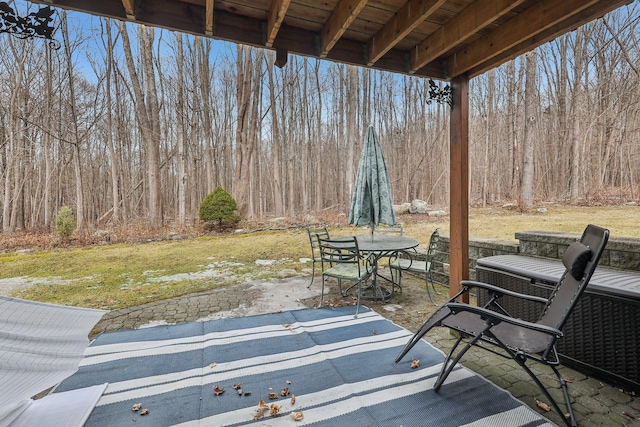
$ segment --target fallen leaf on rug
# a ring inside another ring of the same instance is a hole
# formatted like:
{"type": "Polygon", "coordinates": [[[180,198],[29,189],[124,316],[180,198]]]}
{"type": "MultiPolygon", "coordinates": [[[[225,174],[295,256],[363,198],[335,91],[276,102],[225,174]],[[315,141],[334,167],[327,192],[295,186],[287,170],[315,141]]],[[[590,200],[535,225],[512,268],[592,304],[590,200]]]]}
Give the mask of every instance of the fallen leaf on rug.
{"type": "Polygon", "coordinates": [[[304,418],[303,412],[301,411],[297,411],[295,412],[291,412],[290,416],[291,416],[294,421],[302,421],[304,418]]]}
{"type": "Polygon", "coordinates": [[[270,407],[270,415],[273,417],[279,416],[278,415],[282,407],[282,405],[271,404],[270,407]]]}
{"type": "Polygon", "coordinates": [[[216,385],[213,390],[214,391],[214,395],[218,396],[224,393],[224,388],[222,388],[218,385],[216,385]]]}
{"type": "Polygon", "coordinates": [[[269,409],[269,407],[264,400],[261,399],[258,404],[255,411],[256,411],[256,415],[254,417],[255,420],[262,418],[264,415],[265,411],[269,409]]]}
{"type": "Polygon", "coordinates": [[[274,392],[269,392],[269,396],[268,394],[269,399],[273,400],[278,399],[278,394],[274,392]]]}
{"type": "Polygon", "coordinates": [[[280,393],[281,395],[282,396],[286,396],[290,394],[288,393],[290,393],[288,388],[286,387],[282,389],[280,393]]]}
{"type": "Polygon", "coordinates": [[[411,369],[415,369],[419,367],[420,367],[420,363],[419,359],[413,359],[411,365],[411,369]]]}

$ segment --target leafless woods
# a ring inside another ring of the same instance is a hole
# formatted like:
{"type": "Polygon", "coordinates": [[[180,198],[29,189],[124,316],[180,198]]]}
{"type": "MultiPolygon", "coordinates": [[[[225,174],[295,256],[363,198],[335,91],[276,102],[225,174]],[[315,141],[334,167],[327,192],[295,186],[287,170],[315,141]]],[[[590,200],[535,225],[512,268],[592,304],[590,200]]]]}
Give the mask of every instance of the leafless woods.
{"type": "MultiPolygon", "coordinates": [[[[1,36],[6,48],[0,51],[0,201],[3,232],[50,228],[56,212],[64,204],[72,208],[79,227],[99,227],[144,219],[152,229],[168,223],[187,225],[194,223],[201,200],[219,184],[236,197],[242,217],[301,216],[329,209],[347,214],[365,127],[373,123],[380,138],[391,177],[394,202],[399,203],[418,198],[440,206],[448,204],[448,106],[429,102],[427,80],[291,56],[283,68],[274,67],[275,53],[159,30],[92,18],[93,30],[77,28],[80,16],[61,12],[60,51],[51,51],[40,42],[1,36]]],[[[621,201],[638,198],[640,139],[639,6],[637,2],[470,81],[471,203],[484,204],[512,201],[526,208],[541,200],[595,201],[605,194],[618,196],[621,201]]]]}

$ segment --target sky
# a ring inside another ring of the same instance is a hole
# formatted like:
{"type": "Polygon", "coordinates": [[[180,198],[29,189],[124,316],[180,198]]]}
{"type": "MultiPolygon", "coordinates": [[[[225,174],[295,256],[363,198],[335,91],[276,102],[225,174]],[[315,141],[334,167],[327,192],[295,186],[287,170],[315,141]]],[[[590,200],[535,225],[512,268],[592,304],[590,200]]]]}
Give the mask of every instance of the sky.
{"type": "MultiPolygon", "coordinates": [[[[78,50],[78,54],[76,54],[76,63],[88,80],[92,80],[94,74],[86,56],[94,51],[98,54],[103,51],[102,44],[100,37],[101,31],[100,18],[90,14],[66,10],[71,43],[77,42],[82,44],[82,48],[78,50]]],[[[24,0],[10,0],[6,1],[19,16],[25,16],[45,6],[45,5],[34,3],[24,0]]],[[[56,29],[54,33],[54,38],[62,43],[62,38],[60,30],[61,20],[60,9],[53,7],[58,13],[54,14],[54,25],[56,29]]],[[[230,49],[231,43],[218,40],[213,40],[212,55],[218,54],[223,50],[230,49]]],[[[163,31],[163,38],[168,40],[173,31],[157,29],[158,32],[163,31]]],[[[136,24],[129,23],[132,29],[136,24]]],[[[185,35],[188,37],[194,37],[191,35],[185,35]]],[[[164,47],[160,46],[161,51],[164,47]]]]}

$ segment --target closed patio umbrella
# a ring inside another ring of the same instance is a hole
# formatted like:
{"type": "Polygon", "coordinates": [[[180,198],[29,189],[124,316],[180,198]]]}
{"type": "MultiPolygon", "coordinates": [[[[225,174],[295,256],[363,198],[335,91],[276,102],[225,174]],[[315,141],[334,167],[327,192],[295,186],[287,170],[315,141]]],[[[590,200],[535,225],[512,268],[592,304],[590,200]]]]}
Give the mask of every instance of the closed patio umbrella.
{"type": "Polygon", "coordinates": [[[372,239],[375,226],[381,223],[392,225],[396,225],[396,219],[393,211],[390,182],[380,143],[373,127],[369,125],[365,138],[362,152],[359,162],[349,218],[349,223],[358,226],[369,224],[372,239]]]}

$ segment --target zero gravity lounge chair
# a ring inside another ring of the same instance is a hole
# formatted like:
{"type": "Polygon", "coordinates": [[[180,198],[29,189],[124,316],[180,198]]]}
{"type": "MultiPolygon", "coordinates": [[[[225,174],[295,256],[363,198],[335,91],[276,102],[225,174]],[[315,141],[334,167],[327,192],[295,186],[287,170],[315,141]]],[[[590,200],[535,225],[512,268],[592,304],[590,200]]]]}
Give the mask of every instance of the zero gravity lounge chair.
{"type": "Polygon", "coordinates": [[[463,281],[461,291],[452,298],[432,315],[406,345],[396,359],[397,364],[421,338],[434,327],[443,326],[458,332],[459,336],[446,358],[441,371],[434,385],[434,391],[438,391],[461,358],[472,346],[476,345],[494,353],[512,359],[527,372],[568,426],[577,426],[571,405],[566,382],[558,372],[559,358],[554,344],[563,336],[562,330],[578,300],[585,290],[608,240],[609,230],[593,225],[588,225],[579,241],[571,244],[564,253],[562,261],[566,269],[548,299],[535,296],[520,294],[487,284],[473,281],[463,281]],[[510,316],[500,305],[500,298],[505,295],[545,304],[538,322],[529,322],[510,316]],[[568,412],[567,418],[544,385],[535,375],[527,364],[530,360],[550,367],[557,377],[563,393],[568,412]],[[457,302],[455,299],[473,289],[481,289],[489,293],[489,301],[484,307],[479,307],[457,302]],[[454,356],[455,350],[462,341],[466,341],[466,345],[454,356]]]}

